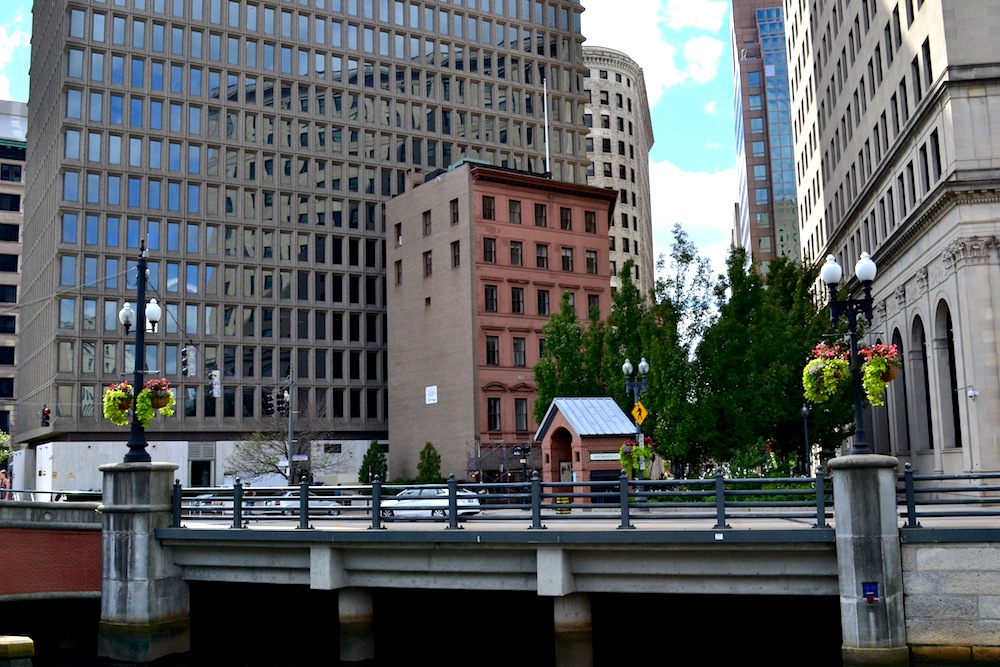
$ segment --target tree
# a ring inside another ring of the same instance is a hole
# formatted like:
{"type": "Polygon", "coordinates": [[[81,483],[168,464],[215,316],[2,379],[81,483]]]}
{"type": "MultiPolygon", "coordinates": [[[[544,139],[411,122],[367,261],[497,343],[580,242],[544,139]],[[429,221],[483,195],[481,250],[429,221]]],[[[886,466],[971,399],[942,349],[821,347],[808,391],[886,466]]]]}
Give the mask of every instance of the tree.
{"type": "Polygon", "coordinates": [[[418,471],[416,482],[421,483],[439,483],[445,481],[441,474],[441,456],[436,450],[432,443],[428,441],[419,454],[418,471]]]}
{"type": "Polygon", "coordinates": [[[595,344],[594,336],[599,335],[600,330],[596,318],[591,320],[592,329],[596,329],[592,335],[577,319],[575,308],[569,301],[569,293],[565,292],[562,297],[559,311],[552,314],[543,328],[545,343],[545,354],[533,368],[537,392],[534,415],[537,422],[541,422],[552,400],[557,397],[570,396],[596,396],[605,394],[600,379],[600,368],[591,367],[595,356],[586,352],[587,346],[595,344]]]}
{"type": "Polygon", "coordinates": [[[381,446],[377,440],[372,440],[363,460],[358,475],[360,483],[371,484],[377,476],[380,481],[386,481],[387,471],[387,463],[386,458],[381,446]]]}
{"type": "Polygon", "coordinates": [[[296,471],[303,471],[311,477],[340,470],[348,459],[347,453],[335,454],[327,452],[321,443],[335,438],[334,434],[324,430],[317,430],[317,425],[321,423],[320,419],[306,404],[297,412],[292,453],[308,454],[308,461],[300,466],[291,465],[288,448],[288,419],[279,415],[264,418],[264,427],[243,437],[226,461],[227,471],[244,478],[273,474],[281,475],[290,484],[297,483],[296,471]],[[284,461],[290,465],[285,466],[280,463],[284,461]]]}
{"type": "MultiPolygon", "coordinates": [[[[719,303],[719,317],[705,332],[697,351],[699,376],[697,385],[698,427],[692,435],[700,459],[719,462],[737,459],[754,460],[764,447],[778,459],[778,468],[789,469],[789,457],[797,457],[803,448],[801,372],[811,349],[829,326],[827,316],[817,308],[810,291],[817,278],[818,268],[782,259],[771,260],[766,276],[756,273],[745,250],[734,247],[728,259],[726,276],[717,283],[716,293],[719,303]]],[[[850,402],[837,398],[811,420],[810,436],[813,441],[844,437],[843,425],[850,421],[850,402]]]]}

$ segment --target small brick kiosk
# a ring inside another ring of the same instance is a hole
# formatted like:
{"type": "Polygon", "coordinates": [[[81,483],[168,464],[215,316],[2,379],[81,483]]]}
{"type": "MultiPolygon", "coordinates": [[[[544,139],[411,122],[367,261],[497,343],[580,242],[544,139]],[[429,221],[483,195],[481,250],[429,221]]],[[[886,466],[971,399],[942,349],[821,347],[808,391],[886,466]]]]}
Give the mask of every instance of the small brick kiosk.
{"type": "Polygon", "coordinates": [[[611,397],[575,397],[570,398],[555,398],[550,405],[535,435],[535,442],[541,442],[542,458],[542,479],[546,482],[562,481],[569,482],[606,481],[619,479],[621,468],[619,453],[622,443],[635,437],[635,425],[611,397]]]}

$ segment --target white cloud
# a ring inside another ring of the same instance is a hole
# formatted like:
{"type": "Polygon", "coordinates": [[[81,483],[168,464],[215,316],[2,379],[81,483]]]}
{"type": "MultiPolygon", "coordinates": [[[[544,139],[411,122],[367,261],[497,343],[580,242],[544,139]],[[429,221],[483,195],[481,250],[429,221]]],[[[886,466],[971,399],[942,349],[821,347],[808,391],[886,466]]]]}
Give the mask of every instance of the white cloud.
{"type": "Polygon", "coordinates": [[[718,74],[718,63],[725,49],[724,42],[714,37],[706,36],[687,37],[678,34],[670,29],[690,28],[707,29],[717,33],[726,15],[728,3],[713,0],[628,0],[628,11],[623,11],[620,3],[613,0],[595,0],[587,5],[582,18],[582,30],[588,45],[608,47],[624,52],[643,68],[650,108],[654,107],[667,89],[687,81],[702,83],[712,80],[718,74]],[[687,8],[689,4],[699,11],[692,14],[687,8]]]}
{"type": "Polygon", "coordinates": [[[713,173],[686,172],[672,163],[650,161],[650,181],[653,228],[654,257],[658,259],[661,254],[669,256],[674,224],[679,223],[701,256],[709,259],[714,274],[723,273],[733,234],[738,176],[735,168],[713,173]]]}
{"type": "MultiPolygon", "coordinates": [[[[27,63],[27,54],[30,47],[30,33],[14,28],[12,24],[0,25],[0,99],[12,100],[10,74],[8,68],[12,65],[17,55],[20,62],[27,63]],[[20,58],[22,48],[24,52],[24,59],[20,58]]],[[[20,23],[22,17],[18,17],[13,24],[20,23]]],[[[27,71],[21,75],[26,78],[27,71]]],[[[18,63],[18,67],[23,66],[18,63]]],[[[23,67],[27,67],[26,63],[23,67]]]]}
{"type": "Polygon", "coordinates": [[[722,41],[713,37],[703,36],[693,38],[684,43],[683,50],[684,57],[687,64],[686,73],[693,80],[701,83],[712,81],[718,74],[718,64],[726,48],[722,41]]]}
{"type": "Polygon", "coordinates": [[[717,101],[713,100],[705,104],[703,108],[703,112],[707,115],[716,115],[717,111],[717,101]]]}
{"type": "Polygon", "coordinates": [[[697,28],[716,33],[720,30],[727,12],[729,3],[725,0],[667,0],[663,13],[667,26],[674,30],[681,30],[687,28],[697,28]]]}

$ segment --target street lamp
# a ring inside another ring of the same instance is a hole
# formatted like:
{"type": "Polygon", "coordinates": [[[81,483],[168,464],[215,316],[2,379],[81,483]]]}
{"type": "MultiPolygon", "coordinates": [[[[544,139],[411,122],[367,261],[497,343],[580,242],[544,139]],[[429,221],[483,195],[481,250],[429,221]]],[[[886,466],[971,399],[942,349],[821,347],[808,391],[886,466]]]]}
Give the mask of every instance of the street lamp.
{"type": "Polygon", "coordinates": [[[863,252],[855,266],[855,274],[863,288],[863,298],[838,300],[837,292],[843,273],[841,266],[837,263],[833,255],[829,255],[820,272],[823,282],[827,284],[830,292],[831,322],[835,325],[842,314],[846,313],[848,317],[856,430],[854,438],[853,453],[860,454],[869,454],[873,452],[864,427],[862,408],[861,362],[858,357],[857,340],[857,314],[861,311],[870,325],[873,318],[872,308],[871,285],[877,273],[877,268],[867,252],[863,252]]]}
{"type": "Polygon", "coordinates": [[[527,474],[528,457],[530,456],[530,445],[526,445],[522,446],[515,446],[512,451],[512,454],[518,459],[522,466],[522,481],[528,481],[527,474]]]}
{"type": "Polygon", "coordinates": [[[803,404],[801,408],[801,414],[803,418],[805,442],[805,457],[803,460],[803,473],[806,477],[810,476],[811,450],[808,432],[808,421],[809,409],[807,404],[803,404]]]}
{"type": "Polygon", "coordinates": [[[161,315],[161,309],[154,298],[149,303],[145,303],[145,293],[147,278],[147,260],[148,252],[143,241],[140,245],[140,249],[137,267],[137,311],[133,310],[131,304],[125,303],[119,313],[119,319],[124,327],[126,335],[130,333],[131,328],[135,324],[135,348],[131,430],[128,444],[129,450],[124,459],[124,463],[150,462],[151,458],[146,450],[148,444],[143,427],[137,415],[138,396],[143,387],[145,366],[145,333],[148,326],[153,333],[161,315]]]}
{"type": "MultiPolygon", "coordinates": [[[[633,394],[633,405],[639,405],[641,392],[647,391],[647,382],[646,378],[649,370],[649,365],[644,357],[642,357],[638,367],[638,377],[632,378],[633,366],[627,358],[621,367],[625,377],[626,385],[626,392],[633,394]]],[[[635,437],[636,446],[641,447],[644,442],[641,427],[641,420],[634,413],[636,434],[635,437]]],[[[640,466],[644,466],[644,462],[640,462],[640,466]]]]}

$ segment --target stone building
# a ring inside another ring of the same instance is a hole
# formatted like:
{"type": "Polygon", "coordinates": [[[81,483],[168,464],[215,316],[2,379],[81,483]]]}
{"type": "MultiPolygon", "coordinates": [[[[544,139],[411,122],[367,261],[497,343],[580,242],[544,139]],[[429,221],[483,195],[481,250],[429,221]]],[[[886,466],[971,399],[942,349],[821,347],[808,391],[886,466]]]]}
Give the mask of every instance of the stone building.
{"type": "Polygon", "coordinates": [[[619,272],[628,259],[634,262],[632,279],[642,295],[648,295],[655,285],[655,261],[653,245],[648,155],[654,143],[652,125],[642,69],[626,54],[610,48],[586,45],[583,49],[584,64],[588,67],[584,81],[587,97],[584,122],[590,133],[587,139],[587,153],[592,163],[588,168],[588,184],[613,189],[620,195],[615,215],[609,230],[609,251],[611,280],[614,290],[620,286],[619,272]]]}
{"type": "Polygon", "coordinates": [[[879,270],[872,286],[876,316],[863,341],[897,344],[903,356],[902,373],[889,384],[886,406],[866,410],[874,451],[893,455],[922,473],[1000,470],[1000,310],[1000,206],[1000,113],[1000,49],[995,38],[1000,26],[1000,15],[994,0],[867,0],[851,1],[785,2],[789,63],[802,255],[817,260],[832,254],[843,268],[848,289],[861,296],[852,268],[862,252],[869,252],[879,270]]]}

